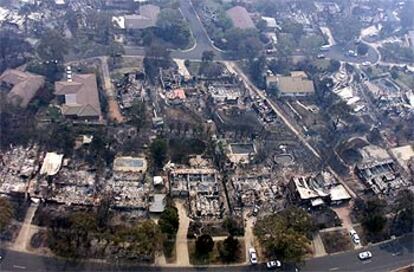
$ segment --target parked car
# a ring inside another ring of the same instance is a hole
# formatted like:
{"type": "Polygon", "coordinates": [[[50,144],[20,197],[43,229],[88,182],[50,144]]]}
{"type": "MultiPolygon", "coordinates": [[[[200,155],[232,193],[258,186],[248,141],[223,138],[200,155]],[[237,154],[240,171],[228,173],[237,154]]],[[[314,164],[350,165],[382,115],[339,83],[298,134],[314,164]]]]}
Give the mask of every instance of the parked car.
{"type": "Polygon", "coordinates": [[[258,205],[255,205],[253,209],[252,214],[253,216],[257,216],[258,213],[260,208],[258,205]]]}
{"type": "Polygon", "coordinates": [[[366,252],[362,252],[358,254],[359,259],[362,260],[366,260],[372,258],[372,253],[369,251],[364,251],[366,252]]]}
{"type": "Polygon", "coordinates": [[[349,234],[353,242],[358,245],[360,244],[360,239],[358,235],[355,230],[351,229],[353,230],[350,230],[349,234]]]}
{"type": "Polygon", "coordinates": [[[279,260],[270,260],[272,261],[268,261],[266,264],[266,267],[271,270],[279,268],[283,265],[282,264],[279,260]]]}
{"type": "Polygon", "coordinates": [[[257,259],[257,255],[256,250],[252,247],[251,246],[248,250],[250,258],[251,265],[252,263],[253,265],[258,263],[257,259]]]}

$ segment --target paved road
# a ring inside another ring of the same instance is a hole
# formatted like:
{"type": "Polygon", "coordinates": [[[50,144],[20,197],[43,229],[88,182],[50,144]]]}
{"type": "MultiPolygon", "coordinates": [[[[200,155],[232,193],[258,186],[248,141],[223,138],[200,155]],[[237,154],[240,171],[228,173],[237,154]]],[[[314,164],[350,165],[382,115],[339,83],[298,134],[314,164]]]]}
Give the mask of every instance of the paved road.
{"type": "MultiPolygon", "coordinates": [[[[189,24],[192,33],[196,40],[195,46],[189,49],[185,50],[180,50],[172,51],[171,54],[172,58],[183,59],[201,59],[202,53],[204,51],[214,51],[216,60],[220,60],[223,58],[222,53],[219,49],[214,46],[198,17],[191,3],[191,0],[179,0],[180,8],[183,15],[189,24]]],[[[142,47],[130,46],[124,46],[126,55],[144,55],[145,51],[142,47]]]]}
{"type": "Polygon", "coordinates": [[[366,56],[351,57],[346,55],[347,51],[344,51],[344,46],[342,45],[335,45],[330,47],[328,52],[324,53],[326,56],[328,58],[353,64],[361,64],[365,62],[369,62],[373,64],[377,63],[379,61],[380,57],[375,48],[374,48],[368,44],[369,48],[368,52],[366,56]]]}
{"type": "MultiPolygon", "coordinates": [[[[414,234],[406,236],[395,240],[372,246],[368,248],[373,254],[373,258],[365,262],[360,261],[357,257],[357,253],[363,251],[350,251],[338,254],[307,260],[303,266],[302,271],[388,271],[412,264],[414,263],[414,234]]],[[[173,272],[186,271],[260,271],[266,271],[264,265],[260,265],[253,267],[249,265],[245,266],[210,267],[206,268],[180,267],[164,267],[164,268],[148,266],[123,266],[112,263],[110,264],[89,262],[83,263],[70,261],[49,257],[44,257],[11,251],[5,250],[0,250],[3,260],[0,266],[0,271],[103,271],[169,271],[173,272]]]]}

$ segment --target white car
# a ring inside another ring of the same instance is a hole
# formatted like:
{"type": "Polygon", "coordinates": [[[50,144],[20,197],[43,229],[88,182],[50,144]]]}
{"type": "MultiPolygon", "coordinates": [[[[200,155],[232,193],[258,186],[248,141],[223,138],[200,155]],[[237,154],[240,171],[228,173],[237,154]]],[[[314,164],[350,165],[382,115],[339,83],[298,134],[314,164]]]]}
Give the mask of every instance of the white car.
{"type": "Polygon", "coordinates": [[[272,261],[268,261],[266,264],[266,265],[269,270],[279,268],[282,266],[281,262],[278,260],[270,260],[272,261]]]}
{"type": "Polygon", "coordinates": [[[355,230],[351,229],[353,230],[350,230],[349,234],[353,242],[358,245],[360,244],[360,239],[358,235],[355,230]]]}
{"type": "Polygon", "coordinates": [[[360,239],[358,235],[359,234],[355,234],[352,238],[353,242],[357,245],[361,244],[360,243],[360,239]]]}
{"type": "Polygon", "coordinates": [[[358,254],[359,259],[362,260],[366,260],[372,258],[372,253],[369,251],[364,251],[366,252],[362,252],[358,254]]]}
{"type": "Polygon", "coordinates": [[[248,250],[250,258],[251,265],[252,264],[256,264],[258,263],[257,259],[257,255],[256,250],[252,247],[251,246],[248,250]]]}

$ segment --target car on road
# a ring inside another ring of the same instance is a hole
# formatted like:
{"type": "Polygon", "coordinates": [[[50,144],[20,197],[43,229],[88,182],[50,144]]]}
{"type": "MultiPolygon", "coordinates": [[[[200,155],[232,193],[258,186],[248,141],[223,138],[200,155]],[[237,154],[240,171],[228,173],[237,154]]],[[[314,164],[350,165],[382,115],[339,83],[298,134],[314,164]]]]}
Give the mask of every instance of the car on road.
{"type": "Polygon", "coordinates": [[[256,264],[258,263],[257,259],[257,255],[256,250],[252,247],[251,246],[248,250],[250,258],[251,265],[252,264],[256,264]]]}
{"type": "Polygon", "coordinates": [[[359,245],[360,243],[361,242],[359,237],[355,230],[351,229],[353,230],[350,230],[349,234],[352,240],[355,244],[359,245]]]}
{"type": "Polygon", "coordinates": [[[369,251],[366,251],[362,252],[358,254],[358,258],[361,260],[367,260],[371,258],[372,258],[372,253],[369,251]]]}
{"type": "Polygon", "coordinates": [[[271,270],[279,268],[283,265],[282,264],[279,260],[270,260],[272,261],[268,261],[266,264],[267,269],[271,270]]]}

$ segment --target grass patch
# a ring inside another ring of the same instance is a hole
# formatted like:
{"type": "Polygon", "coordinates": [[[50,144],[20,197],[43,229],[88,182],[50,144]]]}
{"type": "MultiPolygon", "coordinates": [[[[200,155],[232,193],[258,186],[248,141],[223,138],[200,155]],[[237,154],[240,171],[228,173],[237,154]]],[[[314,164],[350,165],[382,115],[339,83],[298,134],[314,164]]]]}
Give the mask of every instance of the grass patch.
{"type": "Polygon", "coordinates": [[[329,254],[353,249],[353,245],[349,236],[346,231],[347,230],[339,230],[335,231],[329,232],[324,232],[320,233],[323,242],[327,253],[329,254]]]}

